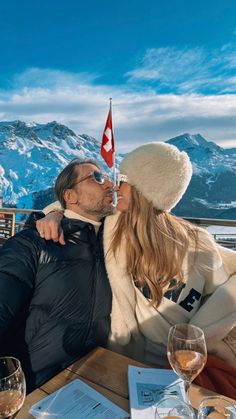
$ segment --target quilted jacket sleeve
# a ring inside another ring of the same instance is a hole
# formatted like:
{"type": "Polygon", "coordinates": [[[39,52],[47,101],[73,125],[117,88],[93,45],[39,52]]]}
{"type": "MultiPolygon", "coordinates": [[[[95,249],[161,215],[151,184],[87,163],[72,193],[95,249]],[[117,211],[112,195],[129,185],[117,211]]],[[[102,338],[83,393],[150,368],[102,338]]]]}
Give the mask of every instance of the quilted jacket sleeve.
{"type": "Polygon", "coordinates": [[[35,278],[37,271],[39,252],[39,241],[37,237],[37,233],[32,229],[29,229],[17,234],[6,242],[0,250],[0,337],[2,337],[9,328],[16,317],[19,311],[29,300],[33,291],[35,278]]]}

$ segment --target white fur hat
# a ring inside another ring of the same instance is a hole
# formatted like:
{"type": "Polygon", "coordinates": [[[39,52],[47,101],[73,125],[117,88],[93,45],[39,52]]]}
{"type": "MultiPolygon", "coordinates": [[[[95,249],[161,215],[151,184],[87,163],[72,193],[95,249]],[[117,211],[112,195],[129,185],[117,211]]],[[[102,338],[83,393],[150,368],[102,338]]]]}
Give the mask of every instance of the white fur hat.
{"type": "Polygon", "coordinates": [[[131,185],[135,186],[137,190],[143,194],[148,201],[151,201],[156,208],[165,211],[170,211],[180,200],[188,187],[192,174],[192,166],[189,157],[185,152],[181,152],[176,146],[161,142],[152,142],[141,146],[129,153],[122,161],[120,165],[120,172],[128,177],[128,181],[131,185]]]}

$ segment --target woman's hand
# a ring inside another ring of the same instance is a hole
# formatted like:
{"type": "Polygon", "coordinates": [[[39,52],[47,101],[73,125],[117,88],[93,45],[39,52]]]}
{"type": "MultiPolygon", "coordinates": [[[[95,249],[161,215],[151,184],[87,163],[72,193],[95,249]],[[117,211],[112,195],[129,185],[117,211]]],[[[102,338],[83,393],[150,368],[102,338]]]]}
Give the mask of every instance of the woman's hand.
{"type": "Polygon", "coordinates": [[[46,240],[53,240],[54,242],[58,242],[63,245],[65,245],[64,235],[63,231],[61,227],[61,221],[63,217],[62,213],[58,211],[53,211],[41,219],[36,222],[36,227],[40,235],[40,237],[45,239],[46,240]]]}

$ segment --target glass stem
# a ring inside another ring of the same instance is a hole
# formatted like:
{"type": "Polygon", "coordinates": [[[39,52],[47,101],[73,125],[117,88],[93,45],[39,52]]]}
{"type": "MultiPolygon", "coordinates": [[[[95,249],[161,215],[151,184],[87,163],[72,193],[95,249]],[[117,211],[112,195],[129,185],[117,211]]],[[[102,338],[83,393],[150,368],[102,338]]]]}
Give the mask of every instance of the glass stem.
{"type": "Polygon", "coordinates": [[[191,405],[190,399],[189,396],[190,385],[190,381],[186,380],[184,380],[184,384],[185,396],[185,402],[190,405],[191,405]]]}

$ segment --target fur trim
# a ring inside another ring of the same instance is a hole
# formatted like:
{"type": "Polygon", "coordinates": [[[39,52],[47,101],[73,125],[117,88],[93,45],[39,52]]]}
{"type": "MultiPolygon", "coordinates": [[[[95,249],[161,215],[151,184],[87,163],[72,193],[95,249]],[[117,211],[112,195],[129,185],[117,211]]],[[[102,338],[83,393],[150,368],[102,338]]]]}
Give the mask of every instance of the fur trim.
{"type": "Polygon", "coordinates": [[[151,201],[156,208],[165,211],[170,211],[180,200],[188,187],[192,174],[192,166],[188,156],[185,152],[181,152],[178,148],[173,145],[161,142],[154,142],[143,145],[137,148],[126,156],[121,163],[120,168],[120,173],[127,175],[129,183],[145,196],[148,201],[151,201]]]}
{"type": "MultiPolygon", "coordinates": [[[[112,349],[145,362],[149,361],[159,366],[166,362],[165,356],[162,361],[160,353],[155,352],[156,360],[147,358],[145,350],[152,345],[156,345],[156,352],[166,345],[169,327],[177,322],[189,322],[202,328],[205,334],[209,353],[213,353],[235,367],[236,357],[236,275],[229,277],[235,271],[236,263],[235,252],[231,250],[222,248],[213,242],[211,251],[204,255],[199,248],[194,265],[189,273],[189,280],[196,284],[203,279],[205,283],[203,294],[212,294],[204,299],[204,303],[197,310],[188,317],[178,305],[164,298],[157,310],[153,308],[141,293],[134,285],[126,270],[126,248],[124,239],[116,257],[109,251],[112,237],[119,216],[119,212],[112,216],[106,217],[104,228],[104,248],[106,267],[113,295],[111,322],[110,346],[112,349]],[[223,268],[227,265],[227,271],[223,268]]],[[[209,233],[202,231],[200,241],[213,241],[209,233]]],[[[191,247],[188,254],[192,257],[191,247]]],[[[192,265],[191,260],[187,260],[192,265]]]]}

